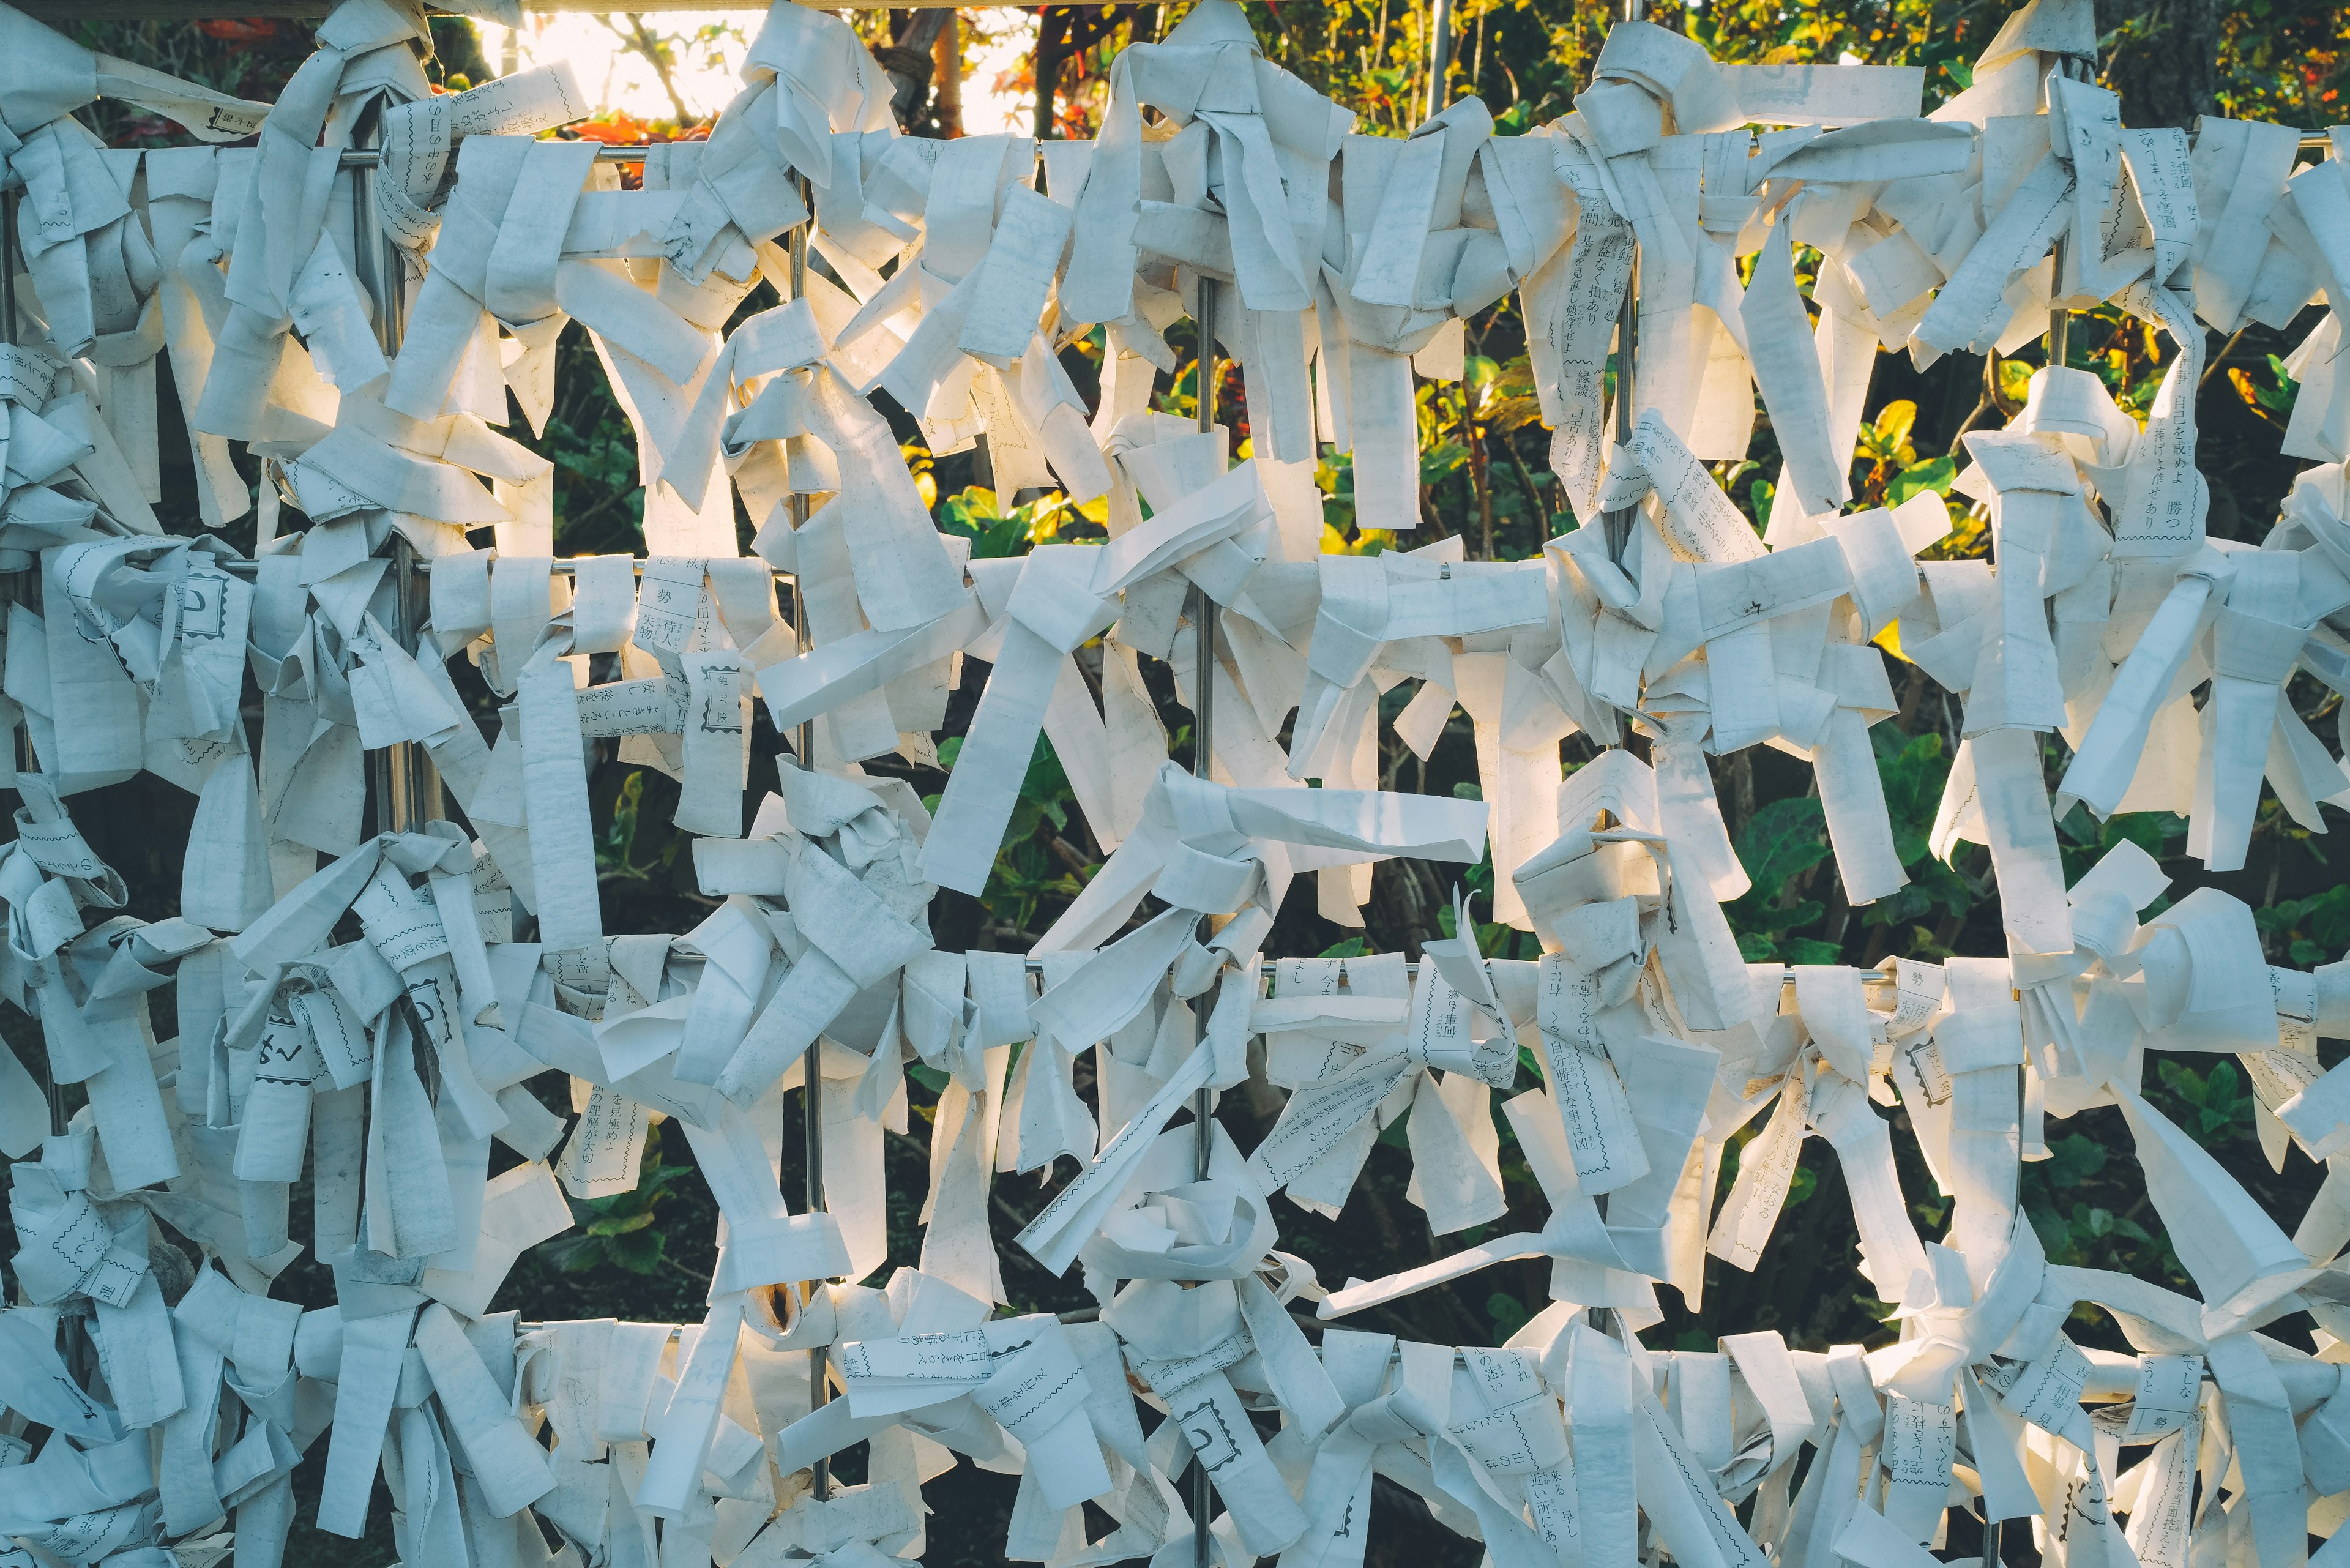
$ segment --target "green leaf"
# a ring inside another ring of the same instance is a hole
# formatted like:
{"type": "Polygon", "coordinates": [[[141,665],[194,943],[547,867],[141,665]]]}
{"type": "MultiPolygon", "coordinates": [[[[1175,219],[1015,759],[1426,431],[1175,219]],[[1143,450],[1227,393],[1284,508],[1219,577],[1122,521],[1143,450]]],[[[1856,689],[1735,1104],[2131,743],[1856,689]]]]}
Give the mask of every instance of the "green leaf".
{"type": "Polygon", "coordinates": [[[1930,856],[1930,827],[1937,816],[1950,766],[1940,733],[1930,732],[1905,740],[1897,730],[1887,723],[1871,731],[1888,819],[1893,828],[1896,852],[1904,867],[1913,867],[1930,856]]]}
{"type": "Polygon", "coordinates": [[[1871,431],[1881,447],[1887,452],[1897,450],[1906,442],[1915,423],[1918,409],[1913,400],[1899,399],[1887,404],[1871,425],[1871,431]]]}
{"type": "Polygon", "coordinates": [[[1789,938],[1781,944],[1781,954],[1785,962],[1794,964],[1815,965],[1835,964],[1841,961],[1844,951],[1839,944],[1809,938],[1789,938]]]}
{"type": "Polygon", "coordinates": [[[2207,1105],[2233,1104],[2238,1087],[2239,1070],[2232,1061],[2223,1057],[2215,1062],[2207,1076],[2208,1093],[2207,1105]]]}
{"type": "MultiPolygon", "coordinates": [[[[1074,794],[1066,772],[1047,737],[1040,732],[1020,790],[1021,798],[1051,805],[1074,800],[1074,794]]],[[[1066,826],[1066,816],[1056,817],[1056,826],[1066,826]]]]}
{"type": "Polygon", "coordinates": [[[2074,1257],[2077,1253],[2072,1229],[2066,1218],[2056,1210],[2034,1206],[2027,1206],[2027,1215],[2050,1262],[2058,1262],[2074,1257]]]}
{"type": "Polygon", "coordinates": [[[2074,1187],[2103,1169],[2108,1158],[2108,1152],[2101,1143],[2085,1136],[2072,1135],[2049,1142],[2050,1158],[2042,1169],[2051,1185],[2061,1189],[2074,1187]]]}
{"type": "Polygon", "coordinates": [[[2191,1068],[2173,1059],[2165,1058],[2158,1063],[2158,1074],[2164,1087],[2193,1106],[2201,1106],[2205,1102],[2209,1090],[2204,1079],[2191,1068]]]}
{"type": "Polygon", "coordinates": [[[660,1266],[663,1259],[665,1247],[665,1233],[659,1229],[647,1229],[608,1240],[605,1244],[614,1262],[635,1273],[651,1273],[660,1266]]]}
{"type": "Polygon", "coordinates": [[[1393,1148],[1409,1151],[1408,1128],[1411,1110],[1408,1108],[1392,1123],[1380,1132],[1378,1141],[1393,1148]]]}
{"type": "Polygon", "coordinates": [[[1004,514],[995,492],[982,487],[971,486],[940,502],[938,515],[940,530],[972,540],[972,555],[976,558],[994,558],[1021,555],[1028,545],[1035,520],[1034,508],[1021,507],[1004,514]]]}
{"type": "Polygon", "coordinates": [[[1939,913],[1964,916],[1977,898],[1967,879],[1946,863],[1926,855],[1909,867],[1910,883],[1860,910],[1863,925],[1897,927],[1912,925],[1939,913]]]}
{"type": "Polygon", "coordinates": [[[586,1220],[580,1228],[590,1236],[615,1237],[643,1230],[654,1223],[655,1215],[648,1209],[639,1212],[626,1214],[602,1214],[586,1220]]]}
{"type": "Polygon", "coordinates": [[[1367,940],[1360,935],[1345,940],[1325,950],[1319,956],[1326,959],[1340,959],[1367,955],[1368,950],[1367,940]]]}
{"type": "Polygon", "coordinates": [[[604,1250],[600,1241],[573,1233],[542,1243],[537,1252],[548,1262],[563,1272],[575,1272],[601,1263],[604,1250]]]}
{"type": "Polygon", "coordinates": [[[1735,932],[1779,932],[1801,929],[1818,919],[1825,911],[1818,899],[1804,899],[1783,906],[1782,900],[1791,880],[1826,859],[1832,852],[1823,839],[1825,818],[1822,803],[1815,797],[1791,797],[1769,802],[1750,820],[1736,846],[1752,886],[1748,893],[1724,908],[1735,932]]]}
{"type": "Polygon", "coordinates": [[[1470,458],[1467,447],[1456,441],[1447,441],[1421,452],[1419,466],[1420,483],[1434,484],[1465,466],[1470,458]]]}
{"type": "Polygon", "coordinates": [[[1898,505],[1919,493],[1929,491],[1947,497],[1957,471],[1954,459],[1946,455],[1908,468],[1896,474],[1887,485],[1886,498],[1887,504],[1898,505]]]}
{"type": "Polygon", "coordinates": [[[1482,784],[1473,781],[1455,783],[1451,789],[1455,798],[1467,801],[1482,801],[1482,784]]]}
{"type": "Polygon", "coordinates": [[[1831,847],[1821,840],[1825,823],[1823,803],[1815,796],[1775,799],[1759,809],[1748,823],[1736,848],[1755,891],[1768,890],[1773,896],[1792,878],[1829,857],[1831,847]]]}

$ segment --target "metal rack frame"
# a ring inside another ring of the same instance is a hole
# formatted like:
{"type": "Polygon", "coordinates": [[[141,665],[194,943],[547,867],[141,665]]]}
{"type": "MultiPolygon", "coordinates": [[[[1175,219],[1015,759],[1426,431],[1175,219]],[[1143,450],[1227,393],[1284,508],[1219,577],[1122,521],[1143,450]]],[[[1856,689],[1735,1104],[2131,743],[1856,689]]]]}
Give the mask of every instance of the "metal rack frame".
{"type": "MultiPolygon", "coordinates": [[[[380,127],[369,122],[339,161],[352,178],[359,279],[373,306],[377,336],[387,358],[397,355],[404,327],[408,261],[378,222],[374,202],[380,127]]],[[[321,17],[331,10],[331,0],[16,0],[21,9],[43,21],[196,20],[226,16],[321,17]]],[[[421,746],[400,742],[370,760],[379,829],[404,832],[442,815],[441,783],[421,746]]],[[[1218,615],[1214,601],[1194,587],[1190,608],[1194,638],[1194,775],[1209,777],[1213,759],[1213,680],[1218,615]]],[[[803,1056],[805,1200],[812,1213],[826,1209],[820,1039],[803,1056]]],[[[1214,429],[1216,392],[1223,364],[1215,344],[1220,284],[1202,275],[1197,282],[1197,425],[1203,433],[1214,429]]],[[[1638,243],[1617,320],[1617,392],[1613,411],[1616,441],[1630,441],[1638,340],[1638,243]]],[[[394,533],[391,549],[395,584],[394,638],[413,644],[426,620],[425,567],[405,538],[394,533]]],[[[16,338],[17,192],[0,196],[0,341],[16,338]]],[[[1425,108],[1430,117],[1446,108],[1452,7],[1450,0],[1433,0],[1425,108]]],[[[1206,1469],[1193,1463],[1191,1494],[1194,1568],[1211,1568],[1212,1495],[1206,1469]]],[[[1214,1091],[1202,1088],[1194,1099],[1195,1173],[1205,1179],[1212,1150],[1214,1091]]],[[[795,296],[806,289],[808,224],[803,223],[788,236],[789,282],[795,296]]],[[[609,13],[626,8],[619,0],[531,0],[533,13],[609,13]]],[[[2070,311],[2052,306],[2046,339],[2049,364],[2064,362],[2070,311]]],[[[1603,516],[1611,556],[1620,556],[1633,526],[1632,508],[1603,516]]],[[[811,1408],[829,1398],[828,1351],[811,1350],[811,1408]]],[[[2001,1561],[2001,1522],[1985,1521],[1981,1560],[1987,1566],[2001,1561]]],[[[608,146],[598,150],[598,161],[641,161],[650,148],[608,146]]],[[[662,0],[671,10],[743,9],[723,0],[662,0]]],[[[823,1501],[830,1492],[828,1458],[813,1466],[813,1495],[823,1501]]],[[[52,1130],[66,1130],[61,1085],[49,1085],[52,1130]]],[[[812,723],[797,725],[794,748],[804,765],[811,758],[812,723]]],[[[897,8],[956,8],[958,0],[896,0],[897,8]]],[[[806,497],[795,494],[789,501],[795,526],[809,514],[806,497]]],[[[839,0],[843,8],[884,9],[889,0],[839,0]]],[[[1004,8],[1005,0],[962,0],[962,8],[1004,8]]],[[[1624,0],[1625,19],[1639,19],[1643,0],[1624,0]]],[[[2303,150],[2326,148],[2328,137],[2304,134],[2303,150]]],[[[2064,259],[2061,239],[2054,254],[2058,287],[2064,259]]],[[[806,620],[794,579],[794,615],[806,620]]],[[[814,643],[804,623],[798,628],[806,645],[814,643]]],[[[2073,62],[2060,61],[2056,69],[2072,75],[2073,62]]],[[[1097,1314],[1065,1314],[1071,1322],[1097,1314]]]]}

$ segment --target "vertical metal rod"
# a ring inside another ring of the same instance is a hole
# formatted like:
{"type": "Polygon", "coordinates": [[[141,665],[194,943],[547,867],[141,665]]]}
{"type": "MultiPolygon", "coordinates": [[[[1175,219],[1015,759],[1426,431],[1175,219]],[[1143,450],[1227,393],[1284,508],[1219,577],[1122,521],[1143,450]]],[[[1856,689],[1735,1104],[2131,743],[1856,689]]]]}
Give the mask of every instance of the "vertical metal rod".
{"type": "MultiPolygon", "coordinates": [[[[803,1059],[804,1149],[806,1210],[811,1213],[823,1211],[826,1205],[821,1075],[822,1035],[808,1046],[803,1059]]],[[[825,1346],[816,1346],[810,1353],[811,1409],[824,1406],[828,1400],[828,1353],[825,1346]]],[[[812,1490],[818,1501],[830,1498],[829,1458],[818,1458],[812,1468],[812,1490]]],[[[811,1296],[819,1282],[811,1282],[811,1296]]]]}
{"type": "Polygon", "coordinates": [[[1429,47],[1429,74],[1427,86],[1425,116],[1432,119],[1448,108],[1447,83],[1451,60],[1453,0],[1433,0],[1429,47]]]}
{"type": "MultiPolygon", "coordinates": [[[[1615,445],[1628,446],[1633,438],[1638,327],[1639,257],[1636,242],[1617,322],[1617,384],[1613,420],[1615,445]]],[[[1634,513],[1633,507],[1620,507],[1603,512],[1601,520],[1609,558],[1619,562],[1628,545],[1634,513]]]]}
{"type": "MultiPolygon", "coordinates": [[[[805,1195],[807,1212],[820,1212],[826,1209],[821,1060],[822,1036],[806,1048],[803,1060],[804,1161],[806,1169],[805,1195]]],[[[788,280],[795,299],[806,293],[808,222],[795,227],[787,240],[788,280]]],[[[819,1407],[828,1402],[828,1353],[820,1345],[810,1352],[811,1408],[819,1407]]],[[[805,595],[795,576],[793,589],[794,610],[804,649],[815,646],[805,595]]],[[[804,721],[796,729],[794,743],[801,767],[812,768],[813,721],[804,721]]],[[[829,1458],[819,1458],[812,1468],[812,1490],[817,1501],[828,1500],[830,1490],[829,1458]]],[[[787,503],[795,530],[806,524],[809,513],[807,498],[795,490],[787,503]]],[[[808,205],[812,194],[807,179],[801,174],[796,181],[803,205],[808,205]]]]}
{"type": "MultiPolygon", "coordinates": [[[[18,246],[18,210],[20,191],[12,188],[0,192],[0,341],[13,346],[16,343],[18,320],[16,281],[18,246]]],[[[65,1090],[45,1063],[45,1079],[52,1135],[64,1135],[68,1127],[65,1090]]],[[[6,601],[14,602],[34,580],[31,571],[7,573],[5,580],[6,601]]],[[[17,763],[16,732],[13,728],[8,739],[12,768],[17,763]]],[[[5,613],[5,603],[0,603],[0,613],[5,613]]]]}
{"type": "MultiPolygon", "coordinates": [[[[0,341],[14,346],[17,338],[18,316],[16,280],[18,247],[18,189],[0,191],[0,341]]],[[[78,1384],[87,1381],[90,1347],[84,1317],[65,1314],[60,1320],[59,1349],[68,1373],[78,1384]]],[[[44,1079],[51,1135],[62,1136],[68,1130],[69,1119],[64,1085],[55,1076],[54,1063],[44,1052],[44,1079]]],[[[39,580],[32,571],[6,574],[6,598],[13,601],[26,587],[39,580]]],[[[16,742],[13,730],[8,742],[13,752],[16,742]]]]}
{"type": "MultiPolygon", "coordinates": [[[[0,342],[14,347],[17,341],[16,271],[19,190],[12,188],[0,192],[0,342]]],[[[5,604],[31,597],[27,591],[35,578],[30,569],[5,574],[0,580],[0,591],[5,591],[5,599],[0,599],[0,614],[5,614],[5,604]]],[[[12,770],[21,762],[16,736],[22,731],[20,726],[12,729],[8,741],[9,753],[7,759],[12,770]]]]}
{"type": "MultiPolygon", "coordinates": [[[[1193,587],[1195,718],[1192,769],[1196,777],[1210,778],[1212,764],[1213,686],[1218,605],[1202,588],[1193,587]]],[[[1217,283],[1202,275],[1197,281],[1197,418],[1201,432],[1215,429],[1215,396],[1222,366],[1216,349],[1217,283]]],[[[1211,1518],[1213,1505],[1210,1479],[1204,1461],[1194,1453],[1191,1504],[1193,1519],[1193,1568],[1209,1568],[1211,1556],[1211,1518]]],[[[1212,1153],[1212,1091],[1202,1087],[1194,1097],[1195,1178],[1206,1179],[1212,1153]]],[[[1195,1013],[1195,1050],[1204,1032],[1204,1020],[1195,1013]]],[[[1207,935],[1204,917],[1200,935],[1207,935]]]]}
{"type": "MultiPolygon", "coordinates": [[[[1985,1513],[1981,1558],[1982,1568],[2002,1568],[2002,1521],[1988,1517],[1989,1503],[1987,1497],[1984,1501],[1985,1513]]],[[[2027,1066],[2019,1065],[2016,1072],[2017,1137],[2020,1151],[2023,1129],[2023,1121],[2028,1101],[2027,1066]]]]}
{"type": "MultiPolygon", "coordinates": [[[[795,228],[787,237],[787,279],[795,298],[806,296],[808,273],[807,252],[810,220],[795,228]]],[[[814,648],[814,637],[798,576],[793,576],[794,612],[803,651],[814,648]]],[[[802,767],[812,767],[813,720],[806,720],[796,727],[794,742],[802,767]]],[[[795,490],[788,499],[789,514],[795,531],[808,521],[810,510],[806,495],[795,490]]],[[[812,187],[805,173],[795,176],[802,204],[812,212],[812,187]]]]}
{"type": "Polygon", "coordinates": [[[2046,337],[2046,364],[2051,367],[2064,366],[2067,361],[2069,347],[2069,312],[2062,304],[2064,283],[2063,275],[2067,265],[2065,236],[2060,235],[2053,243],[2051,252],[2051,302],[2046,337]]]}
{"type": "MultiPolygon", "coordinates": [[[[400,247],[380,223],[375,201],[376,166],[351,169],[355,252],[374,309],[376,335],[387,358],[396,358],[404,336],[406,264],[400,247]]],[[[422,746],[403,741],[384,748],[373,760],[379,831],[408,832],[443,815],[440,777],[422,746]]],[[[425,576],[410,540],[395,530],[390,542],[393,625],[388,628],[402,649],[414,652],[429,609],[425,576]]],[[[356,146],[380,145],[380,119],[372,119],[354,137],[356,146]]]]}
{"type": "MultiPolygon", "coordinates": [[[[2061,234],[2052,243],[2051,298],[2046,342],[2046,364],[2051,367],[2064,366],[2067,361],[2069,346],[2069,312],[2062,306],[2066,254],[2065,237],[2061,234]]],[[[2071,78],[2074,73],[2071,57],[2059,56],[2051,68],[2050,80],[2071,78]]]]}
{"type": "MultiPolygon", "coordinates": [[[[1616,345],[1617,379],[1613,438],[1617,446],[1628,445],[1633,436],[1638,317],[1639,250],[1636,240],[1617,322],[1616,345]]],[[[1605,511],[1599,519],[1609,560],[1619,562],[1628,544],[1633,524],[1633,508],[1626,507],[1605,511]]],[[[1629,23],[1643,19],[1644,0],[1623,0],[1622,19],[1629,23]]]]}
{"type": "Polygon", "coordinates": [[[19,192],[13,188],[0,193],[0,317],[5,317],[5,322],[0,324],[0,338],[12,346],[16,342],[17,309],[16,280],[19,192]]]}

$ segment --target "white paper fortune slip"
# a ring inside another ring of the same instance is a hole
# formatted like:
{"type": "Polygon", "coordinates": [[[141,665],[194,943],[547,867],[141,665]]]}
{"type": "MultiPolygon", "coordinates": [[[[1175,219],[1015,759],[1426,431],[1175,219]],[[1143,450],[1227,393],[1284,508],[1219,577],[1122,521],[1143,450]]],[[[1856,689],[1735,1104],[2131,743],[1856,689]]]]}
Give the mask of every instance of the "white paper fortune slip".
{"type": "Polygon", "coordinates": [[[283,1553],[305,1453],[319,1454],[318,1528],[362,1537],[380,1477],[401,1562],[867,1567],[922,1554],[925,1485],[965,1456],[1012,1487],[1005,1560],[1106,1563],[1191,1552],[1360,1568],[1388,1479],[1499,1564],[1922,1564],[1949,1542],[1949,1510],[2033,1527],[2050,1561],[2298,1563],[2350,1500],[2350,1189],[2334,1168],[2305,1214],[2275,1214],[2149,1093],[2176,1057],[2234,1055],[2269,1158],[2350,1157],[2350,967],[2281,965],[2271,916],[2180,874],[2260,869],[2258,839],[2350,803],[2338,735],[2310,728],[2310,682],[2350,693],[2350,377],[2339,371],[2350,227],[2342,139],[2304,167],[2292,129],[2206,117],[2195,133],[2124,126],[2085,5],[2035,0],[2003,23],[1959,97],[1924,116],[1920,67],[1725,62],[1656,25],[1617,25],[1565,117],[1512,133],[1473,96],[1389,137],[1272,62],[1228,0],[1112,59],[1097,140],[904,135],[902,71],[832,13],[777,4],[707,139],[646,149],[631,189],[563,127],[591,107],[567,65],[435,93],[419,12],[341,0],[277,103],[252,104],[100,54],[1,5],[0,150],[17,211],[16,317],[0,356],[7,840],[0,1133],[16,1243],[0,1329],[0,1531],[42,1562],[197,1567],[283,1553]],[[1966,430],[1945,495],[1855,499],[1876,354],[2013,353],[2043,331],[2051,305],[2124,312],[2166,358],[2125,402],[2073,366],[2033,370],[2011,417],[1966,430]],[[1463,380],[1490,310],[1513,293],[1570,528],[1529,560],[1481,560],[1421,500],[1418,383],[1463,380]],[[1908,925],[1961,843],[1999,908],[1992,949],[1865,968],[1753,931],[1763,867],[1726,819],[1712,763],[1765,744],[1813,774],[1815,897],[1908,925]],[[1773,1262],[1782,1216],[1832,1158],[1860,1246],[1812,1283],[1882,1303],[1875,1345],[1798,1350],[1771,1329],[1650,1350],[1669,1309],[1773,1262]],[[2259,546],[2214,535],[2195,449],[2206,330],[2293,327],[2284,455],[2307,463],[2259,546]],[[646,1182],[704,1181],[723,1222],[695,1321],[519,1316],[529,1250],[674,1269],[646,1182]],[[2024,1163],[2079,1147],[2046,1125],[2110,1107],[2179,1277],[2159,1283],[2066,1262],[2024,1163]],[[602,376],[632,435],[643,554],[556,555],[557,373],[602,376]],[[1053,493],[1105,524],[1034,545],[939,526],[900,443],[904,416],[937,458],[983,444],[999,495],[1053,493]],[[1430,1258],[1370,1279],[1312,1267],[1373,1163],[1404,1162],[1430,1258]],[[1513,1262],[1548,1297],[1502,1346],[1393,1339],[1411,1297],[1513,1262]],[[122,783],[148,772],[191,796],[174,904],[109,864],[122,783]],[[1946,710],[1952,751],[1930,834],[1895,833],[1880,722],[1946,710]],[[1249,446],[1160,410],[1188,313],[1244,387],[1249,446]],[[1440,879],[1406,952],[1284,953],[1299,904],[1371,940],[1414,861],[1440,879]],[[657,832],[694,911],[690,929],[648,932],[633,848],[657,832]],[[167,117],[194,145],[105,147],[75,115],[102,99],[167,117]],[[1745,462],[1760,396],[1782,462],[1753,520],[1716,478],[1745,462]],[[1053,899],[1027,953],[999,950],[1013,873],[1053,899]],[[1357,543],[1331,549],[1316,464],[1345,452],[1357,543]],[[1460,734],[1473,799],[1396,787],[1460,734]],[[2095,818],[2183,816],[2183,854],[2155,856],[2095,818]],[[1080,1313],[1002,1312],[1043,1270],[1095,1301],[1080,1313]],[[821,1127],[823,1204],[803,1201],[792,1098],[821,1127]],[[1040,817],[1029,783],[1048,745],[1076,809],[1040,817]],[[334,1302],[306,1312],[273,1287],[307,1253],[334,1302]],[[162,453],[161,354],[188,448],[162,453]],[[380,277],[408,285],[400,330],[375,306],[380,277]],[[254,559],[214,532],[254,514],[254,559]],[[1061,353],[1097,346],[1095,394],[1061,353]],[[576,317],[594,367],[556,354],[576,317]]]}

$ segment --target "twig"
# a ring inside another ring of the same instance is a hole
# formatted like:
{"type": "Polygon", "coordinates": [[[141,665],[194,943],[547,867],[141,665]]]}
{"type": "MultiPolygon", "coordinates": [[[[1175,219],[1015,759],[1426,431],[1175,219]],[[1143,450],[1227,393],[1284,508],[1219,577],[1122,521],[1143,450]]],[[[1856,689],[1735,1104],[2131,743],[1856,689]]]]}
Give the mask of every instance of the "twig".
{"type": "Polygon", "coordinates": [[[2230,337],[2219,354],[2211,359],[2199,379],[2198,388],[2199,392],[2222,367],[2251,327],[2249,321],[2230,337]]]}
{"type": "Polygon", "coordinates": [[[598,17],[628,51],[637,54],[651,65],[665,93],[670,98],[678,122],[681,128],[697,122],[698,119],[684,101],[673,80],[673,66],[666,42],[645,25],[642,15],[627,13],[628,29],[624,29],[606,16],[598,17]]]}
{"type": "Polygon", "coordinates": [[[1979,418],[1995,406],[1990,394],[1987,390],[1972,410],[1960,423],[1946,452],[1946,455],[1954,459],[1959,455],[1964,437],[1975,425],[1979,418]]]}

